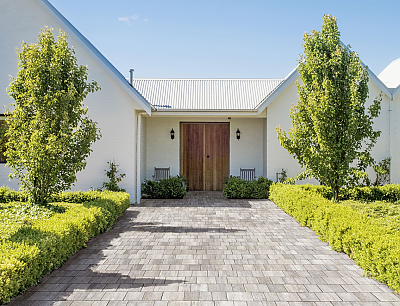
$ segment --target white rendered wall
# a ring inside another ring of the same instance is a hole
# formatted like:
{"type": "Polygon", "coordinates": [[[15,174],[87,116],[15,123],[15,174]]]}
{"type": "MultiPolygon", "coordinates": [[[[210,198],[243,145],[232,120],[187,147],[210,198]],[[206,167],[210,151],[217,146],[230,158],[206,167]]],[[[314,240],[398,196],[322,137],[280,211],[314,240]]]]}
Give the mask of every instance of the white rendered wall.
{"type": "Polygon", "coordinates": [[[397,95],[392,102],[391,121],[391,154],[392,158],[391,163],[391,175],[392,183],[400,184],[400,140],[399,142],[400,136],[400,95],[397,95]]]}
{"type": "MultiPolygon", "coordinates": [[[[372,155],[376,162],[379,162],[384,159],[390,157],[390,149],[389,115],[389,97],[382,93],[381,109],[379,117],[375,118],[373,128],[382,132],[371,152],[372,155]]],[[[380,96],[381,91],[376,84],[370,81],[369,84],[369,97],[366,104],[366,107],[369,107],[373,101],[375,99],[380,96]]],[[[367,172],[372,181],[374,181],[376,176],[372,168],[368,168],[367,172]]],[[[399,183],[400,181],[395,182],[399,183]]]]}
{"type": "Polygon", "coordinates": [[[146,178],[146,174],[147,170],[146,166],[147,160],[146,162],[147,150],[147,122],[148,118],[144,116],[142,116],[141,123],[141,133],[140,138],[141,144],[140,149],[141,147],[141,152],[140,156],[141,160],[141,167],[140,171],[141,175],[141,180],[140,184],[143,183],[144,179],[146,178]]]}
{"type": "Polygon", "coordinates": [[[172,176],[180,174],[180,122],[230,122],[230,175],[239,175],[239,168],[256,168],[256,175],[259,176],[263,175],[263,153],[264,147],[263,122],[264,118],[237,118],[227,119],[227,117],[216,118],[202,117],[163,117],[153,116],[147,118],[147,125],[146,166],[147,170],[145,179],[151,179],[154,172],[154,167],[170,167],[172,176]],[[238,127],[241,132],[241,140],[236,140],[236,131],[238,127]],[[171,141],[170,132],[173,127],[175,134],[175,139],[171,141]]]}
{"type": "Polygon", "coordinates": [[[291,126],[290,113],[291,104],[296,104],[298,97],[296,83],[292,82],[267,108],[267,140],[266,138],[267,146],[267,177],[276,182],[276,173],[281,172],[282,168],[286,169],[288,177],[295,177],[301,170],[301,169],[298,163],[281,145],[278,139],[276,129],[279,124],[282,130],[288,132],[291,126]]]}
{"type": "MultiPolygon", "coordinates": [[[[78,174],[78,180],[72,190],[85,190],[100,187],[106,179],[105,172],[108,160],[114,159],[120,166],[120,170],[127,175],[119,185],[130,193],[133,200],[135,192],[135,168],[133,155],[134,145],[133,139],[134,123],[134,109],[140,108],[127,93],[70,35],[69,46],[74,46],[79,64],[89,67],[89,80],[96,80],[101,87],[101,91],[88,95],[84,102],[89,109],[89,117],[98,123],[103,137],[92,146],[93,152],[87,160],[86,169],[78,174]]],[[[28,43],[36,43],[40,29],[46,26],[56,29],[63,28],[34,0],[2,0],[0,14],[0,38],[2,43],[0,47],[0,104],[9,107],[12,102],[5,90],[9,83],[8,75],[16,76],[18,69],[18,61],[15,48],[19,47],[22,40],[28,43]]],[[[16,182],[7,183],[8,169],[3,169],[3,165],[0,165],[0,183],[16,188],[16,182]]]]}
{"type": "Polygon", "coordinates": [[[179,152],[180,148],[179,123],[179,119],[168,117],[146,117],[147,124],[146,159],[146,176],[141,178],[151,180],[154,173],[154,167],[170,167],[170,175],[175,176],[179,174],[180,169],[179,152]],[[173,127],[175,134],[175,139],[171,141],[170,132],[173,127]]]}
{"type": "Polygon", "coordinates": [[[230,140],[230,174],[236,176],[240,176],[240,168],[255,168],[256,176],[263,176],[264,172],[263,158],[264,156],[264,118],[237,118],[239,119],[232,118],[230,126],[231,135],[230,140]],[[241,133],[240,140],[236,140],[236,133],[238,127],[241,133]]]}

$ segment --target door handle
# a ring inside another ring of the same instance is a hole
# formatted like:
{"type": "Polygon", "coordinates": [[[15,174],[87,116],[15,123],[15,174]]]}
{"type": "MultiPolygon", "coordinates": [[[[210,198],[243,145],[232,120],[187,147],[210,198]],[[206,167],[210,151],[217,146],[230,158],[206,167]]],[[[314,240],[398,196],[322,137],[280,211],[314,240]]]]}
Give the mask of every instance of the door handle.
{"type": "Polygon", "coordinates": [[[207,158],[209,158],[209,155],[207,155],[207,158]]]}

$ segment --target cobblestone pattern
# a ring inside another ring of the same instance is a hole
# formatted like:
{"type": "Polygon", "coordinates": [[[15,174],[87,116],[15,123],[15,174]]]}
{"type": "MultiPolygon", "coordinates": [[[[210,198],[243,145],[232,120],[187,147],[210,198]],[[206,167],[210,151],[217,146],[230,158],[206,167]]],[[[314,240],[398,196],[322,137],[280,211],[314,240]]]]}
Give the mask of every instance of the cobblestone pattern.
{"type": "Polygon", "coordinates": [[[385,285],[363,276],[363,272],[346,255],[332,251],[327,244],[320,241],[312,230],[298,225],[294,219],[284,213],[272,202],[265,200],[226,200],[220,192],[191,192],[182,200],[143,200],[142,204],[131,206],[118,221],[113,229],[92,239],[87,246],[66,262],[63,266],[44,278],[40,283],[12,301],[9,306],[21,305],[38,306],[56,305],[61,306],[123,306],[127,305],[156,306],[201,306],[322,305],[326,306],[341,305],[400,305],[400,297],[385,285]]]}

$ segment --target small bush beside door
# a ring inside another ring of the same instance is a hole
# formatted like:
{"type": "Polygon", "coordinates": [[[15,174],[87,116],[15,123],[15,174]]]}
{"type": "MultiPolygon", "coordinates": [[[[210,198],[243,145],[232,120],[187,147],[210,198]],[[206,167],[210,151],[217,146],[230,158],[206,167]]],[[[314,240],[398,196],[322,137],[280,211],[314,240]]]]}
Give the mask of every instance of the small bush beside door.
{"type": "Polygon", "coordinates": [[[230,176],[227,180],[223,192],[226,197],[232,199],[267,199],[269,196],[269,190],[270,186],[273,182],[270,180],[261,176],[255,180],[251,181],[246,181],[241,179],[234,176],[230,176]]]}
{"type": "Polygon", "coordinates": [[[174,198],[182,198],[186,195],[186,191],[187,181],[183,176],[177,176],[175,177],[171,177],[167,179],[163,179],[158,181],[145,180],[145,181],[142,185],[142,194],[143,198],[163,199],[174,198]]]}

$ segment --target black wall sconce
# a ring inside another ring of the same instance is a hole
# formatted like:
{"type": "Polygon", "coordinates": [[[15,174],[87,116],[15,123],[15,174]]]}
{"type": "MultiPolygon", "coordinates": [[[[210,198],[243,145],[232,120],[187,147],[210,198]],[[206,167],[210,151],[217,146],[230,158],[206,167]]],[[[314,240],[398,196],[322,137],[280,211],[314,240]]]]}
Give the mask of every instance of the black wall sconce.
{"type": "Polygon", "coordinates": [[[238,141],[240,139],[240,135],[241,133],[239,129],[239,127],[236,132],[236,137],[238,141]]]}
{"type": "Polygon", "coordinates": [[[171,140],[175,139],[174,138],[174,135],[175,133],[173,129],[173,127],[170,132],[171,140]]]}

